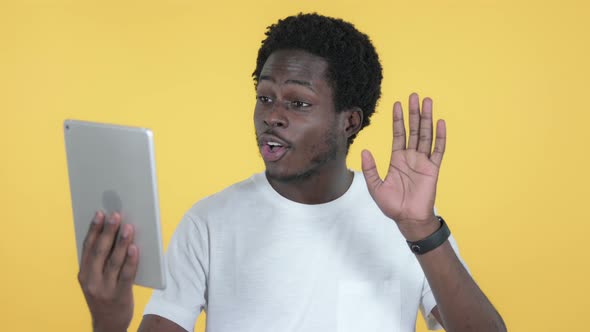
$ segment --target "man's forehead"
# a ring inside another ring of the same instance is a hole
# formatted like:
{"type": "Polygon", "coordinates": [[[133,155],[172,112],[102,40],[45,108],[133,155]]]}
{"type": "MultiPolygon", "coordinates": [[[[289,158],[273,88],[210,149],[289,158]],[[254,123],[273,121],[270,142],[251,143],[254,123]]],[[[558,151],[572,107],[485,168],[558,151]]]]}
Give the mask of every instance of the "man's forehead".
{"type": "Polygon", "coordinates": [[[280,80],[293,80],[308,81],[325,79],[325,72],[328,66],[327,61],[323,58],[301,50],[281,50],[272,53],[268,58],[263,67],[259,79],[262,80],[269,80],[273,81],[280,80]]]}

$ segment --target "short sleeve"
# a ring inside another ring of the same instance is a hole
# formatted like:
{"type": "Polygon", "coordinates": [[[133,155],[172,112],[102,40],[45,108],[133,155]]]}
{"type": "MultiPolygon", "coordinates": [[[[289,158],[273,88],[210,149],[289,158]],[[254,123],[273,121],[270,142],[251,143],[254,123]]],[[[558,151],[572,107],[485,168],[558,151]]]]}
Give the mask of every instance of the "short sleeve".
{"type": "Polygon", "coordinates": [[[185,215],[175,231],[168,248],[166,255],[166,288],[162,290],[154,290],[153,294],[144,311],[144,315],[151,314],[160,316],[174,322],[188,331],[193,331],[197,318],[202,310],[206,310],[207,298],[207,287],[209,260],[209,242],[208,229],[203,221],[189,213],[185,215]]]}
{"type": "MultiPolygon", "coordinates": [[[[420,305],[420,309],[421,313],[425,320],[427,326],[429,330],[440,330],[443,328],[432,314],[432,311],[437,304],[431,289],[425,276],[424,280],[420,305]]],[[[469,274],[469,271],[465,263],[460,256],[459,253],[457,244],[452,235],[449,237],[449,241],[457,256],[469,274]]]]}

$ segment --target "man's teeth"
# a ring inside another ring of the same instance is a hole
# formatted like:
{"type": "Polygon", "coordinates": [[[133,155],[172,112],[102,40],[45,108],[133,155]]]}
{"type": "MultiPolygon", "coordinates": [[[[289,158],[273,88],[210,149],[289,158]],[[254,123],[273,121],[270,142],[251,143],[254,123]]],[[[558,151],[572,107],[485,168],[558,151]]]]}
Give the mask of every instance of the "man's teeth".
{"type": "Polygon", "coordinates": [[[267,142],[268,145],[272,147],[278,147],[282,146],[282,145],[276,142],[267,142]]]}

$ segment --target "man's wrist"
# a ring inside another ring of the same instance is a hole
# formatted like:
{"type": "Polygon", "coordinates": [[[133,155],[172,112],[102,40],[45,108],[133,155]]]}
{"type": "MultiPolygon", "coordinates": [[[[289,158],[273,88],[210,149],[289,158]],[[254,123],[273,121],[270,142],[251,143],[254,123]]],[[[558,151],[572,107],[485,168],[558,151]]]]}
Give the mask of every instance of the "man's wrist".
{"type": "Polygon", "coordinates": [[[429,236],[421,240],[417,241],[407,241],[408,246],[413,253],[417,255],[422,255],[431,251],[437,248],[447,241],[451,233],[443,218],[439,216],[437,216],[440,223],[440,228],[429,236]]]}
{"type": "Polygon", "coordinates": [[[118,329],[120,330],[115,329],[103,328],[93,328],[93,332],[127,332],[127,329],[118,329]]]}
{"type": "Polygon", "coordinates": [[[434,233],[440,228],[441,224],[439,220],[435,215],[431,219],[424,221],[405,221],[397,223],[401,233],[407,241],[413,242],[422,240],[428,237],[434,233]]]}
{"type": "Polygon", "coordinates": [[[121,325],[117,326],[110,326],[107,324],[100,324],[102,325],[93,324],[93,332],[127,332],[127,328],[125,327],[121,327],[121,325]]]}

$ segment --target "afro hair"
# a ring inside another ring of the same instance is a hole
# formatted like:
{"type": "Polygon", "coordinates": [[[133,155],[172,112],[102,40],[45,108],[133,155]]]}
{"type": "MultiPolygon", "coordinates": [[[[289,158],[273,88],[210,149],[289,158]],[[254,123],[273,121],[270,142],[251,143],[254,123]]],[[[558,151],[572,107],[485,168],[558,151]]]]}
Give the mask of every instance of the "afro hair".
{"type": "MultiPolygon", "coordinates": [[[[378,55],[368,36],[355,28],[352,24],[339,19],[320,15],[315,13],[309,14],[302,13],[281,20],[267,28],[266,35],[258,52],[255,70],[252,75],[256,86],[263,67],[269,56],[275,51],[287,49],[293,49],[302,50],[325,59],[328,64],[327,74],[326,78],[333,90],[335,108],[337,112],[357,107],[361,109],[363,114],[363,121],[361,129],[369,125],[371,116],[374,112],[381,93],[382,69],[378,55]]],[[[349,139],[348,145],[352,144],[356,134],[349,139]]]]}

